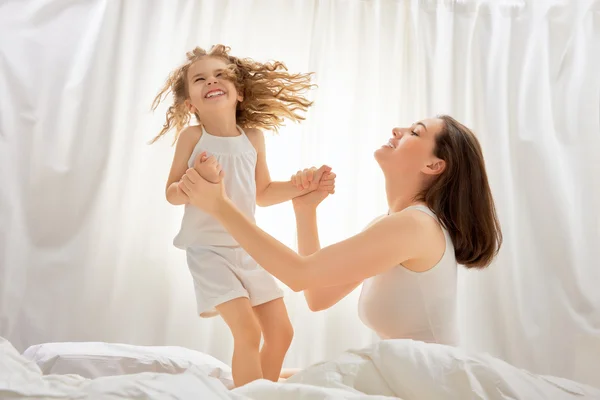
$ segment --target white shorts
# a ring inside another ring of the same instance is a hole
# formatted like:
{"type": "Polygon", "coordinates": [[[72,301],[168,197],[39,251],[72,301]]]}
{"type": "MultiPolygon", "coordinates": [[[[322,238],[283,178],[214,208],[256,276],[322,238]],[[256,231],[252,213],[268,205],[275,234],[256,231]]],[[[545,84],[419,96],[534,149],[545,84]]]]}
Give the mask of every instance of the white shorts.
{"type": "Polygon", "coordinates": [[[271,275],[261,267],[240,247],[233,247],[203,246],[186,249],[188,265],[194,282],[198,312],[201,317],[212,317],[218,315],[215,307],[228,301],[242,297],[248,298],[252,307],[283,297],[283,292],[272,275],[271,275]]]}

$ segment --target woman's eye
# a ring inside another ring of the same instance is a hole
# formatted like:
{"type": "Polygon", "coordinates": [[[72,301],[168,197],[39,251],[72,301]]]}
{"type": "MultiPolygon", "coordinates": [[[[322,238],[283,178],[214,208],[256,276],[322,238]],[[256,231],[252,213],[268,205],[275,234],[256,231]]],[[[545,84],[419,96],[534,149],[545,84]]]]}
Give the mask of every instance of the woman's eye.
{"type": "Polygon", "coordinates": [[[415,131],[411,131],[412,135],[415,136],[419,136],[419,134],[415,131]]]}

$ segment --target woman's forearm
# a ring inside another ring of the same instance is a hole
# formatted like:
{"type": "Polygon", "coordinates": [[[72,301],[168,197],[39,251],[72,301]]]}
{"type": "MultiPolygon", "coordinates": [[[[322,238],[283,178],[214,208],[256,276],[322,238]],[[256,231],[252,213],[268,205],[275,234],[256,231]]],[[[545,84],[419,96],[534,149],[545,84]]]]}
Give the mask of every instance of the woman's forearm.
{"type": "MultiPolygon", "coordinates": [[[[298,251],[301,256],[308,256],[313,254],[321,249],[318,232],[317,215],[316,209],[308,207],[304,208],[300,207],[295,207],[298,242],[298,251]]],[[[361,282],[352,282],[340,285],[325,287],[317,287],[310,289],[305,289],[303,292],[309,308],[313,311],[321,311],[329,308],[337,303],[356,288],[361,282]]]]}
{"type": "Polygon", "coordinates": [[[317,213],[315,208],[309,208],[303,209],[299,207],[295,207],[296,224],[298,240],[298,253],[302,256],[308,256],[316,252],[321,248],[319,239],[317,223],[317,213]]]}
{"type": "Polygon", "coordinates": [[[294,291],[301,291],[306,285],[306,281],[309,277],[301,272],[304,264],[304,258],[262,230],[235,207],[230,201],[226,200],[222,202],[215,216],[224,227],[256,262],[294,291]]]}

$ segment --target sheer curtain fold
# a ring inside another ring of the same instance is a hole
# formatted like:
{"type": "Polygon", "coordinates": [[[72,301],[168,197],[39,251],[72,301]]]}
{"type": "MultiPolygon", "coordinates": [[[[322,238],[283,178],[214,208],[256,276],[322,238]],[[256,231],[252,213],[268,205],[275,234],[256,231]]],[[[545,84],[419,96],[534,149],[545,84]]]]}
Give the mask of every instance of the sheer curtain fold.
{"type": "MultiPolygon", "coordinates": [[[[164,201],[164,187],[174,148],[170,136],[149,147],[147,143],[162,127],[166,105],[150,114],[149,106],[168,74],[194,45],[228,44],[235,55],[284,61],[292,71],[314,71],[318,88],[310,94],[316,103],[303,124],[288,124],[279,135],[266,135],[272,178],[285,179],[300,168],[327,163],[338,173],[337,191],[318,211],[324,246],[351,236],[386,209],[383,180],[371,153],[387,140],[392,128],[438,113],[449,113],[473,128],[481,140],[505,237],[501,255],[488,271],[461,271],[461,324],[466,348],[492,354],[533,372],[557,375],[591,383],[600,381],[592,366],[600,355],[600,267],[600,219],[597,150],[600,146],[600,6],[598,1],[388,1],[299,0],[207,1],[7,0],[0,2],[0,333],[21,349],[40,342],[97,340],[152,345],[181,345],[206,351],[228,362],[233,347],[227,328],[220,319],[200,320],[196,315],[193,288],[183,253],[171,245],[183,211],[164,201]]],[[[377,340],[357,319],[357,291],[326,312],[310,313],[301,294],[288,291],[285,298],[297,333],[285,365],[304,366],[377,340]]],[[[290,203],[257,210],[259,225],[288,245],[295,248],[294,219],[290,203]]]]}

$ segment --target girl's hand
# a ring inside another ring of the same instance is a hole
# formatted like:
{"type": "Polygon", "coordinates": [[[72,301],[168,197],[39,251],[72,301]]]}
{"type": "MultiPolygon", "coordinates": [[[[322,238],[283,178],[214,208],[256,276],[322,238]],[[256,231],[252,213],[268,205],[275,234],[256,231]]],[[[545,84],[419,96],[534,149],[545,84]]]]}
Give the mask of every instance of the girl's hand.
{"type": "Polygon", "coordinates": [[[202,178],[212,183],[216,183],[220,182],[221,178],[221,166],[213,155],[209,156],[206,155],[206,152],[203,152],[195,159],[200,161],[194,164],[194,168],[202,178]]]}
{"type": "Polygon", "coordinates": [[[299,189],[302,190],[314,191],[315,190],[324,190],[324,188],[320,185],[322,174],[331,172],[331,167],[324,165],[318,169],[313,167],[299,171],[291,177],[291,183],[299,189]]]}
{"type": "Polygon", "coordinates": [[[227,200],[227,198],[222,180],[224,173],[222,170],[218,175],[219,183],[212,183],[203,178],[197,171],[197,167],[201,165],[202,159],[205,155],[201,154],[196,159],[193,168],[189,168],[179,183],[179,188],[189,197],[189,203],[210,214],[214,215],[217,211],[220,205],[227,200]]]}
{"type": "Polygon", "coordinates": [[[324,172],[319,181],[318,188],[304,195],[296,197],[292,200],[295,211],[299,211],[307,209],[314,209],[328,196],[335,193],[335,180],[336,176],[335,173],[329,172],[324,172]]]}

